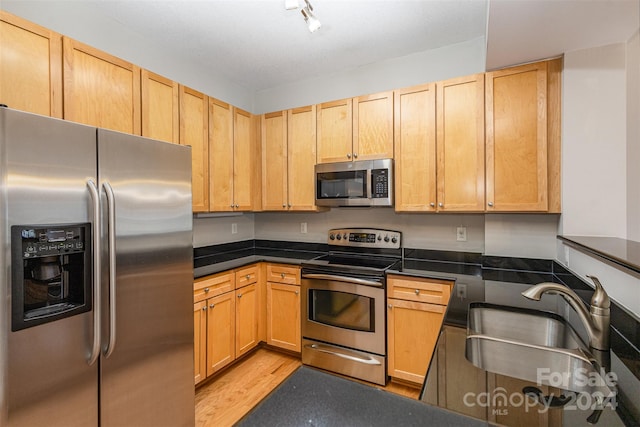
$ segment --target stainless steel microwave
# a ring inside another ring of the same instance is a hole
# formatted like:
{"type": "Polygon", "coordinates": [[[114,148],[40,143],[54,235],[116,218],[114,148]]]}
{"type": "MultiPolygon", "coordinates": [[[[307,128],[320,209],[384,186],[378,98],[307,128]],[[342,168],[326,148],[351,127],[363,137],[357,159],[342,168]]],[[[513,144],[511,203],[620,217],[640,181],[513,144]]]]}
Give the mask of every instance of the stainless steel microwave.
{"type": "Polygon", "coordinates": [[[394,197],[393,190],[393,159],[382,159],[380,160],[373,160],[320,164],[315,166],[316,190],[316,205],[321,206],[341,207],[352,206],[366,207],[381,206],[393,206],[394,197]]]}

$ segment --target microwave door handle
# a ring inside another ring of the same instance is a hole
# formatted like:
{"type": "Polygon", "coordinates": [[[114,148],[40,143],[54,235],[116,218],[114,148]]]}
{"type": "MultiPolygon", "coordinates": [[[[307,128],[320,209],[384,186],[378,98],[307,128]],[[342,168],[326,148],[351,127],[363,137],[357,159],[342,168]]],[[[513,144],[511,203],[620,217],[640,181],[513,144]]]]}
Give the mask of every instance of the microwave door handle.
{"type": "Polygon", "coordinates": [[[302,279],[312,279],[333,281],[337,281],[355,284],[357,284],[375,287],[383,287],[382,283],[358,278],[348,277],[336,275],[326,274],[317,274],[306,274],[302,275],[302,279]]]}
{"type": "Polygon", "coordinates": [[[101,248],[100,229],[100,195],[94,180],[88,179],[87,184],[91,200],[93,219],[92,228],[93,246],[92,250],[93,254],[92,258],[93,276],[92,280],[93,304],[93,332],[91,351],[88,357],[87,362],[89,366],[94,365],[100,353],[100,335],[101,331],[100,322],[101,312],[100,308],[101,306],[100,289],[101,271],[100,252],[101,248]]]}
{"type": "Polygon", "coordinates": [[[115,196],[111,186],[107,181],[103,185],[106,195],[108,211],[108,250],[109,272],[109,340],[107,346],[104,350],[104,355],[106,359],[112,354],[116,343],[116,234],[115,229],[116,225],[115,210],[115,196]]]}
{"type": "Polygon", "coordinates": [[[367,185],[367,199],[371,200],[373,196],[372,197],[373,178],[372,169],[368,168],[370,169],[367,169],[367,181],[366,179],[367,185]]]}

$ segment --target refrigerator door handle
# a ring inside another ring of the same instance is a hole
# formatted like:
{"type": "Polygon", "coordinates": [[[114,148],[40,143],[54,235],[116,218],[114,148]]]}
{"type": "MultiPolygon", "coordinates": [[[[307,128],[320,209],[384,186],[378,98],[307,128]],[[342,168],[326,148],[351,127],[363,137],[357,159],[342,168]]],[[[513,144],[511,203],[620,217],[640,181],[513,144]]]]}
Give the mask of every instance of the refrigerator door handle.
{"type": "Polygon", "coordinates": [[[101,308],[100,299],[100,286],[101,274],[100,251],[101,247],[100,230],[100,196],[95,181],[89,178],[87,185],[91,198],[93,221],[92,227],[93,245],[92,252],[93,250],[93,284],[92,288],[93,294],[93,340],[91,348],[91,352],[88,357],[87,362],[90,366],[95,363],[100,353],[100,335],[101,331],[100,324],[101,308]]]}
{"type": "Polygon", "coordinates": [[[115,213],[115,196],[112,187],[108,182],[104,182],[103,187],[105,191],[107,201],[108,219],[108,249],[109,271],[109,340],[107,346],[104,350],[104,355],[106,359],[112,354],[116,343],[116,247],[115,243],[116,239],[116,233],[115,228],[116,224],[115,213]]]}

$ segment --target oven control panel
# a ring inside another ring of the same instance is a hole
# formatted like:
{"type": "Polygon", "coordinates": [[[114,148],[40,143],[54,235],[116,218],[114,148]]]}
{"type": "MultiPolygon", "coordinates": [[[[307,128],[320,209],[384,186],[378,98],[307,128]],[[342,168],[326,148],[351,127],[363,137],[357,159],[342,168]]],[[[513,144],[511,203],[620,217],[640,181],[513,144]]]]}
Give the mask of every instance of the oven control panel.
{"type": "Polygon", "coordinates": [[[342,229],[335,229],[329,230],[328,237],[328,245],[355,247],[380,248],[397,249],[401,248],[401,232],[391,230],[375,229],[353,228],[346,228],[342,229]]]}

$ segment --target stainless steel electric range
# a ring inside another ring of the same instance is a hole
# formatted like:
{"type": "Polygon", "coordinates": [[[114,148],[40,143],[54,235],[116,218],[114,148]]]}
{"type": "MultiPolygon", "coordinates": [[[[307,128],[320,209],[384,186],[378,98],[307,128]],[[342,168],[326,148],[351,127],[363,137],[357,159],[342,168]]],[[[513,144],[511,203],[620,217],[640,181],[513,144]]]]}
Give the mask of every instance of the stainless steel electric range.
{"type": "Polygon", "coordinates": [[[304,364],[383,385],[387,382],[386,361],[386,312],[385,307],[386,293],[385,272],[401,261],[401,232],[378,229],[348,228],[329,230],[327,240],[331,249],[330,254],[302,263],[302,360],[304,364]]]}

